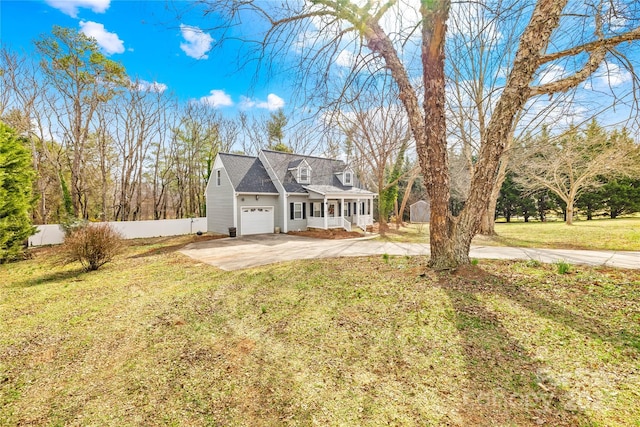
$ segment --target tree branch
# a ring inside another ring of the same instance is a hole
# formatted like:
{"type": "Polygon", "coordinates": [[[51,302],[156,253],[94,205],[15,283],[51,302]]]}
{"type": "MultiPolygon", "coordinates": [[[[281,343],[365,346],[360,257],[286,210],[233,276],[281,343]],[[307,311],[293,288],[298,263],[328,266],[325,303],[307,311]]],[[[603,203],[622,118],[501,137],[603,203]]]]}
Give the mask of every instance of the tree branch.
{"type": "Polygon", "coordinates": [[[555,81],[538,86],[534,86],[530,88],[530,95],[531,97],[543,94],[551,94],[560,92],[564,92],[575,87],[584,81],[597,70],[607,54],[607,49],[602,47],[597,50],[593,51],[582,69],[576,72],[571,76],[555,81]]]}
{"type": "Polygon", "coordinates": [[[627,41],[640,40],[640,26],[630,31],[613,37],[597,40],[577,46],[572,48],[557,52],[544,55],[541,56],[538,61],[538,65],[540,65],[562,58],[579,54],[583,52],[592,52],[603,49],[606,50],[614,46],[627,41]]]}

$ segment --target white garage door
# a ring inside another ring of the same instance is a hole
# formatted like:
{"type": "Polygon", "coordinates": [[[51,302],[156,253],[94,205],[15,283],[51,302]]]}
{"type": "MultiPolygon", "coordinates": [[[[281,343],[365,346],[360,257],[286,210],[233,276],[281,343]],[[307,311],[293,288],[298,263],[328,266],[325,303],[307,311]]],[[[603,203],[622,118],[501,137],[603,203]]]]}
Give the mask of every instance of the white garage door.
{"type": "Polygon", "coordinates": [[[274,220],[273,207],[243,207],[241,210],[241,234],[245,235],[257,234],[274,233],[274,220]]]}

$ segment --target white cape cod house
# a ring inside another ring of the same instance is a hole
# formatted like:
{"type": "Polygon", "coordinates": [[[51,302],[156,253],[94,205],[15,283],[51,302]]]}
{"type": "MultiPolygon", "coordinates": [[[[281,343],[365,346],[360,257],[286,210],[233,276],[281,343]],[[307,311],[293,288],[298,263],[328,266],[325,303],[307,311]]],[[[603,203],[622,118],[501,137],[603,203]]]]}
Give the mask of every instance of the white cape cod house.
{"type": "Polygon", "coordinates": [[[277,228],[283,232],[305,230],[310,227],[323,229],[340,228],[350,230],[354,225],[364,229],[373,223],[373,200],[378,195],[360,187],[353,171],[343,161],[319,157],[299,155],[267,150],[262,150],[257,157],[220,153],[216,157],[206,190],[207,216],[208,231],[228,234],[231,227],[235,227],[238,235],[274,233],[277,228]]]}

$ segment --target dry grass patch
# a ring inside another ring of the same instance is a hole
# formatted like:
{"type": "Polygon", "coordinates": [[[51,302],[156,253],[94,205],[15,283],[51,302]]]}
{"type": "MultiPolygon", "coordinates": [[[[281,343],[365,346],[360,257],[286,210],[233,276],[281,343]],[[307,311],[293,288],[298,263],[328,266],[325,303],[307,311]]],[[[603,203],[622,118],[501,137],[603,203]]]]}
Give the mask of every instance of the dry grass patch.
{"type": "Polygon", "coordinates": [[[0,306],[0,425],[438,425],[633,425],[640,421],[640,278],[637,271],[577,267],[568,275],[558,275],[553,266],[533,266],[524,262],[482,262],[483,271],[472,267],[449,276],[426,272],[421,258],[383,257],[290,262],[238,272],[223,272],[166,249],[188,243],[185,238],[134,242],[126,254],[93,274],[50,265],[55,249],[39,250],[34,259],[0,267],[3,279],[0,306]]]}

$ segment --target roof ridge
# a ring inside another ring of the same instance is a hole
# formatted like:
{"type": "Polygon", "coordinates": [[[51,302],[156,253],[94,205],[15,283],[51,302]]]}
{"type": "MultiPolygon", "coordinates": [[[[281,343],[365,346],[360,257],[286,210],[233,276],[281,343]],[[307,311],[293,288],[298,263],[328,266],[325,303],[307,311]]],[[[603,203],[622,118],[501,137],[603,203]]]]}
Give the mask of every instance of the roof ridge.
{"type": "Polygon", "coordinates": [[[333,158],[317,156],[318,155],[310,155],[294,153],[290,153],[274,150],[265,149],[261,149],[261,151],[272,153],[285,155],[290,156],[295,156],[307,158],[312,158],[320,160],[324,160],[341,162],[346,163],[342,160],[333,158]]]}
{"type": "Polygon", "coordinates": [[[248,158],[255,159],[259,158],[256,156],[252,156],[244,154],[230,153],[224,152],[220,152],[217,154],[223,155],[248,158]]]}

